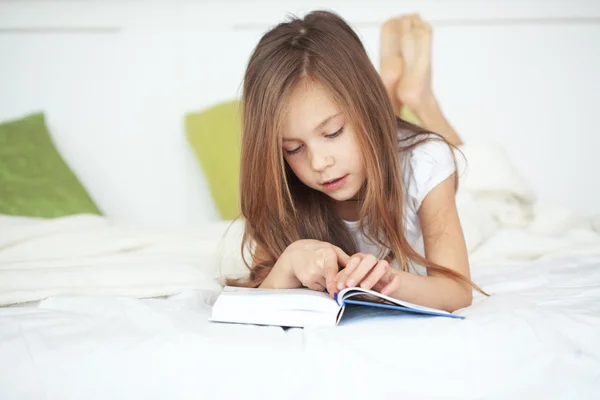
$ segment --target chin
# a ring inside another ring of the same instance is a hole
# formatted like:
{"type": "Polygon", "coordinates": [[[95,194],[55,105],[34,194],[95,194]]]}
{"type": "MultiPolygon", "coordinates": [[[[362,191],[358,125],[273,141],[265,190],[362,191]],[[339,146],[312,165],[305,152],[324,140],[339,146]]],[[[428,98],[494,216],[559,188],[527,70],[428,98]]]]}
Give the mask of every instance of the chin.
{"type": "Polygon", "coordinates": [[[346,191],[340,191],[336,193],[330,194],[325,193],[331,198],[336,201],[341,202],[352,200],[357,196],[357,192],[348,190],[346,191]]]}

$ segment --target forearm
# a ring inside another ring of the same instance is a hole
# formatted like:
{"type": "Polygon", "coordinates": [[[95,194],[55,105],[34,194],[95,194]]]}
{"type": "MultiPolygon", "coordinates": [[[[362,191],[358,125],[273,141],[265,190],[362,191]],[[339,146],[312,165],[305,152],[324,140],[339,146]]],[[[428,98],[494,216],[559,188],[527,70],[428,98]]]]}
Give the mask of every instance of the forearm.
{"type": "Polygon", "coordinates": [[[464,283],[453,279],[440,276],[421,276],[402,271],[394,272],[400,274],[400,284],[398,288],[391,296],[405,301],[429,307],[444,310],[451,312],[471,305],[472,301],[472,291],[471,287],[464,283]]]}
{"type": "Polygon", "coordinates": [[[444,115],[435,97],[432,93],[426,100],[417,105],[409,106],[421,123],[424,128],[435,133],[442,135],[450,143],[456,146],[460,145],[463,143],[458,134],[450,124],[444,115]]]}

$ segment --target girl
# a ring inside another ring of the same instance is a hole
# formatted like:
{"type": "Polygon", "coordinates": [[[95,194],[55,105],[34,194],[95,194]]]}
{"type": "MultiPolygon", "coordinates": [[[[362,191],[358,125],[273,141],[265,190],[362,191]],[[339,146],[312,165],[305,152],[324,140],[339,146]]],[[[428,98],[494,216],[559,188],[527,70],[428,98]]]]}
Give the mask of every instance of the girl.
{"type": "Polygon", "coordinates": [[[243,128],[240,183],[242,214],[246,222],[242,250],[250,249],[252,256],[249,279],[232,281],[227,284],[269,288],[307,287],[316,290],[327,290],[331,296],[343,288],[357,286],[375,290],[399,299],[452,312],[472,304],[472,287],[478,288],[471,282],[466,247],[455,204],[456,168],[450,144],[460,144],[459,138],[443,117],[431,92],[429,58],[429,27],[415,15],[389,21],[382,31],[382,78],[378,75],[357,35],[343,19],[330,12],[314,11],[302,19],[294,18],[278,25],[263,36],[252,54],[245,74],[242,99],[243,128]],[[403,104],[408,105],[429,131],[396,117],[403,104]],[[422,254],[413,248],[423,243],[422,254]]]}

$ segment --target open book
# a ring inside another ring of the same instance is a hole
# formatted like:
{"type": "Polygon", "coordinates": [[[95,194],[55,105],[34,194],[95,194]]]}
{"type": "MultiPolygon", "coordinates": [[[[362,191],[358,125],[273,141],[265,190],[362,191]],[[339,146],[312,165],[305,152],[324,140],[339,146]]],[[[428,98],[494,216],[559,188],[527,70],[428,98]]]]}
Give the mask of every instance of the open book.
{"type": "Polygon", "coordinates": [[[381,310],[398,310],[403,312],[463,319],[463,316],[398,300],[374,291],[356,287],[343,289],[332,299],[328,293],[315,291],[306,288],[294,289],[281,289],[245,288],[226,286],[218,297],[212,309],[211,321],[292,327],[325,326],[335,326],[340,322],[347,306],[351,305],[377,307],[381,310]]]}

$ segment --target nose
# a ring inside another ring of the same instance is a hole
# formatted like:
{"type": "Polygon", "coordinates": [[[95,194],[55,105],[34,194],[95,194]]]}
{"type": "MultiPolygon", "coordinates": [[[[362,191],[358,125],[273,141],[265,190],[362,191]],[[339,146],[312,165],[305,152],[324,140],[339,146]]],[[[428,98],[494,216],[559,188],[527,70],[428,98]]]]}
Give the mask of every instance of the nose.
{"type": "Polygon", "coordinates": [[[322,151],[313,150],[311,153],[311,167],[316,171],[320,172],[333,165],[334,163],[334,158],[330,155],[322,151]]]}

